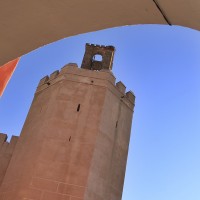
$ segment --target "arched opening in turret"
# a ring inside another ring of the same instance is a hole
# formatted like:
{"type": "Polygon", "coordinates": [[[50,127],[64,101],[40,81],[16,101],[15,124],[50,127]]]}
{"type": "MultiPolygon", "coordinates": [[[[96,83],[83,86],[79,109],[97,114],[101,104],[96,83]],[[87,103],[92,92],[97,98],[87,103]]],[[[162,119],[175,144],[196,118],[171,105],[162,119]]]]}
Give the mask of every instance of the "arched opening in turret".
{"type": "Polygon", "coordinates": [[[95,54],[93,57],[93,61],[97,61],[102,62],[103,58],[102,55],[98,54],[95,54]]]}

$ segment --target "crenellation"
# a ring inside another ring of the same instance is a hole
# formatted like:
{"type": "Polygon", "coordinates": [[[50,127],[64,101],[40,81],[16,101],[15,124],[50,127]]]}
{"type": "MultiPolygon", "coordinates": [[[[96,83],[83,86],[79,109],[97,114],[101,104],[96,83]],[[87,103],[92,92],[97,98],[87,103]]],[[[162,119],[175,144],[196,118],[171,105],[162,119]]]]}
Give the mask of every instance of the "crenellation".
{"type": "Polygon", "coordinates": [[[115,83],[116,78],[115,77],[111,71],[106,69],[103,69],[99,71],[93,71],[81,68],[78,68],[78,65],[74,63],[70,63],[66,65],[65,65],[61,70],[59,74],[59,76],[65,74],[73,74],[79,76],[85,76],[93,78],[102,79],[108,79],[112,84],[116,84],[115,83]]]}
{"type": "Polygon", "coordinates": [[[57,77],[59,74],[59,70],[54,71],[51,75],[50,74],[49,81],[50,81],[56,78],[57,78],[57,77]]]}
{"type": "Polygon", "coordinates": [[[49,78],[49,76],[44,76],[46,77],[43,77],[40,81],[38,85],[38,87],[43,85],[48,82],[49,78]]]}
{"type": "Polygon", "coordinates": [[[1,133],[0,134],[0,147],[1,149],[1,145],[5,142],[6,142],[8,137],[7,134],[1,133]]]}
{"type": "Polygon", "coordinates": [[[134,104],[135,104],[135,96],[133,92],[132,91],[128,91],[126,94],[126,96],[130,101],[131,102],[134,104]]]}
{"type": "Polygon", "coordinates": [[[101,49],[113,50],[111,51],[115,50],[114,46],[110,45],[106,46],[107,45],[101,45],[89,43],[86,43],[86,48],[90,47],[89,48],[91,47],[91,49],[95,47],[96,48],[100,48],[98,49],[102,48],[101,49]]]}
{"type": "Polygon", "coordinates": [[[118,96],[123,96],[127,97],[123,100],[126,105],[132,109],[134,105],[135,98],[134,94],[130,91],[126,93],[126,86],[120,81],[116,83],[115,84],[116,79],[111,70],[107,69],[101,69],[100,71],[96,70],[90,70],[82,68],[78,68],[78,65],[75,63],[69,63],[65,65],[65,66],[61,68],[60,73],[58,69],[50,75],[49,79],[47,75],[42,79],[43,85],[40,86],[38,91],[41,91],[54,84],[62,80],[68,80],[69,76],[71,81],[75,81],[79,80],[79,77],[89,77],[82,82],[87,83],[85,84],[101,85],[101,81],[99,80],[108,80],[116,89],[116,94],[118,96]],[[119,91],[121,93],[117,94],[119,91]]]}
{"type": "Polygon", "coordinates": [[[126,86],[120,81],[116,83],[116,86],[121,93],[125,94],[126,90],[126,86]]]}
{"type": "Polygon", "coordinates": [[[50,85],[51,85],[51,82],[56,79],[59,75],[60,74],[59,70],[54,71],[50,76],[47,75],[41,79],[39,83],[36,91],[38,91],[42,90],[46,88],[50,85]]]}
{"type": "Polygon", "coordinates": [[[18,136],[12,136],[8,147],[6,151],[6,153],[11,154],[12,154],[17,143],[19,138],[18,136]]]}
{"type": "Polygon", "coordinates": [[[78,68],[78,65],[75,63],[69,63],[67,64],[61,68],[60,74],[62,74],[69,70],[70,69],[78,68]]]}
{"type": "Polygon", "coordinates": [[[131,104],[134,104],[135,97],[133,93],[130,91],[126,93],[126,86],[120,81],[116,83],[115,84],[116,79],[112,72],[108,69],[102,69],[99,71],[83,69],[84,68],[78,68],[78,65],[75,63],[69,63],[62,67],[59,73],[59,70],[57,70],[50,75],[50,79],[49,76],[45,76],[41,81],[43,83],[42,87],[40,87],[39,91],[45,89],[52,84],[52,80],[53,82],[53,84],[60,81],[65,79],[68,80],[68,75],[70,75],[71,77],[70,81],[71,80],[73,80],[71,74],[72,75],[74,75],[74,80],[75,82],[78,77],[76,76],[86,76],[92,78],[90,79],[85,80],[85,83],[91,84],[96,84],[96,83],[101,85],[99,81],[99,79],[105,80],[103,79],[109,80],[110,83],[123,95],[125,95],[131,104]],[[57,78],[61,77],[60,78],[60,79],[57,78]],[[61,78],[62,75],[62,80],[61,78]],[[49,83],[48,85],[46,84],[49,83]]]}
{"type": "Polygon", "coordinates": [[[12,154],[12,153],[17,142],[19,137],[17,136],[12,136],[10,142],[7,141],[8,136],[7,135],[7,134],[0,133],[0,143],[1,141],[0,146],[1,144],[0,149],[0,154],[4,153],[8,153],[12,154]]]}
{"type": "Polygon", "coordinates": [[[78,65],[75,63],[68,63],[68,64],[61,68],[60,73],[59,70],[57,70],[50,75],[50,79],[49,76],[45,76],[41,81],[41,83],[38,87],[36,93],[48,88],[49,86],[54,85],[54,84],[63,80],[68,80],[68,78],[69,76],[71,81],[72,80],[72,76],[74,81],[80,76],[83,77],[88,77],[87,79],[85,78],[85,83],[90,84],[92,84],[101,83],[98,81],[103,80],[108,80],[111,84],[115,86],[115,83],[116,79],[112,72],[113,71],[111,71],[107,69],[103,69],[99,71],[93,70],[93,71],[81,68],[78,68],[78,65]],[[51,78],[51,77],[55,75],[55,78],[51,78]],[[93,80],[96,79],[95,81],[93,80]]]}
{"type": "Polygon", "coordinates": [[[112,51],[115,51],[115,47],[111,45],[110,46],[106,46],[106,48],[112,51]]]}
{"type": "Polygon", "coordinates": [[[10,141],[9,143],[7,140],[7,135],[2,133],[0,133],[0,139],[1,143],[0,150],[0,162],[1,160],[0,165],[0,187],[1,185],[1,184],[5,175],[6,171],[8,167],[14,151],[16,144],[18,140],[18,136],[12,136],[11,140],[10,141]]]}

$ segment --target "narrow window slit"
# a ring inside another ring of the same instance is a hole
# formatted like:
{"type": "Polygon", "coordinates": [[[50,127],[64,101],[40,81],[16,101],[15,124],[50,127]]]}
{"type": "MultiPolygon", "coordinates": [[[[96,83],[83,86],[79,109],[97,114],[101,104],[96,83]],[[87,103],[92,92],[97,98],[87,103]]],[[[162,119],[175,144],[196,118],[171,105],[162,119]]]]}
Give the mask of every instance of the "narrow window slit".
{"type": "Polygon", "coordinates": [[[80,110],[80,104],[78,104],[77,111],[78,113],[80,110]]]}
{"type": "Polygon", "coordinates": [[[69,138],[69,143],[71,140],[71,135],[69,138]]]}
{"type": "Polygon", "coordinates": [[[116,129],[118,125],[118,120],[116,123],[116,129]]]}
{"type": "Polygon", "coordinates": [[[47,82],[47,85],[50,85],[50,82],[47,82]]]}

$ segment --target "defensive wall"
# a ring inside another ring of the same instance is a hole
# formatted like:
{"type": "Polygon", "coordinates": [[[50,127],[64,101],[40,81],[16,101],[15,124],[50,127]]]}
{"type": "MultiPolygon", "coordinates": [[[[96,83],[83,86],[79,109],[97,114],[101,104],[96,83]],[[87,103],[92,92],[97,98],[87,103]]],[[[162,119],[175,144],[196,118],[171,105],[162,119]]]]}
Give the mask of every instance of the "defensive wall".
{"type": "Polygon", "coordinates": [[[14,150],[18,140],[18,137],[16,136],[12,136],[11,140],[9,141],[11,142],[7,142],[7,135],[2,133],[0,133],[0,186],[2,182],[5,175],[6,171],[8,167],[14,150]]]}
{"type": "Polygon", "coordinates": [[[13,137],[9,145],[5,140],[6,136],[2,134],[0,137],[3,145],[1,149],[2,158],[7,161],[0,165],[1,175],[0,196],[0,200],[58,200],[62,199],[71,200],[120,200],[122,194],[128,150],[135,97],[131,91],[126,91],[126,87],[121,81],[116,83],[116,79],[109,69],[95,70],[90,70],[82,68],[78,68],[77,64],[69,63],[60,70],[53,72],[50,76],[46,76],[40,80],[29,112],[20,136],[17,143],[17,137],[13,137]]]}

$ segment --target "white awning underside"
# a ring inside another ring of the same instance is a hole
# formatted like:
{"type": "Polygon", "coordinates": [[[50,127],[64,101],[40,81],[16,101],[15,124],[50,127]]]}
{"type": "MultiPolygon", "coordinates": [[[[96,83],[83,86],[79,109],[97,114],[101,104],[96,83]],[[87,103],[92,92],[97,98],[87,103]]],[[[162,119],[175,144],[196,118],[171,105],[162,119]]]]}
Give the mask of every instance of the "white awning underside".
{"type": "Polygon", "coordinates": [[[44,45],[66,37],[97,30],[125,25],[144,24],[166,24],[179,25],[195,29],[200,30],[200,0],[133,0],[0,0],[0,66],[5,63],[13,59],[44,45]]]}

